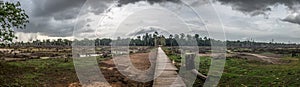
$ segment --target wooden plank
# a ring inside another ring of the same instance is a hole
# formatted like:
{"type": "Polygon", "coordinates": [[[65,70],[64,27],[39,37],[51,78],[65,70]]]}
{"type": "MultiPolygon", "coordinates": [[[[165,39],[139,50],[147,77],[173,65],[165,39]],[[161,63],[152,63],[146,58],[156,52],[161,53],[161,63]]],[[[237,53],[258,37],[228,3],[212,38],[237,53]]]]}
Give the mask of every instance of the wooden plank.
{"type": "Polygon", "coordinates": [[[176,71],[178,70],[171,62],[171,61],[167,56],[163,50],[159,47],[158,50],[156,63],[155,76],[156,77],[158,77],[154,79],[153,87],[186,87],[186,86],[182,79],[178,74],[176,71]]]}

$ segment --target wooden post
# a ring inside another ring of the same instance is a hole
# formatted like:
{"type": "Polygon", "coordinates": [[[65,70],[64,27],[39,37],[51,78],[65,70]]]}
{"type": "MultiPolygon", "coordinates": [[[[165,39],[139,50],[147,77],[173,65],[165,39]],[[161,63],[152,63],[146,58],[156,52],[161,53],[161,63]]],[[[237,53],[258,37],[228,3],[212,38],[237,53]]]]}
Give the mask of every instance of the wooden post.
{"type": "Polygon", "coordinates": [[[207,76],[206,76],[199,72],[198,71],[195,67],[195,63],[194,60],[196,56],[196,55],[192,53],[189,53],[185,54],[185,56],[186,64],[185,62],[186,68],[186,70],[193,72],[192,73],[196,75],[202,79],[205,79],[203,80],[207,79],[207,76]]]}
{"type": "Polygon", "coordinates": [[[195,69],[195,64],[194,60],[195,58],[195,54],[191,53],[187,53],[185,54],[185,58],[186,62],[185,60],[186,70],[191,70],[195,69]]]}

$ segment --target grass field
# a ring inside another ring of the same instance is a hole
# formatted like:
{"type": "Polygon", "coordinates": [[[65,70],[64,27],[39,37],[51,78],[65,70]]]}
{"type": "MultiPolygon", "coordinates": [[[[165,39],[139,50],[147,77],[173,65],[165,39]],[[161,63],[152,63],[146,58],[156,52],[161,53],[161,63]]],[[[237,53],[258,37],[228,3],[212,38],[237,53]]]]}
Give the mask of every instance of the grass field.
{"type": "MultiPolygon", "coordinates": [[[[286,64],[267,64],[259,61],[249,60],[234,58],[228,58],[227,57],[223,75],[219,83],[219,86],[234,87],[239,86],[237,87],[244,86],[287,86],[296,87],[300,85],[299,80],[300,82],[300,63],[299,58],[295,58],[288,57],[281,59],[290,62],[286,64]]],[[[211,58],[209,57],[202,57],[200,58],[199,59],[200,63],[199,72],[200,72],[206,75],[209,69],[211,58]]],[[[175,61],[180,62],[181,57],[173,55],[169,55],[170,58],[175,61]]],[[[201,86],[204,82],[198,79],[193,86],[197,87],[201,86]]]]}
{"type": "MultiPolygon", "coordinates": [[[[272,86],[274,87],[281,86],[298,87],[300,84],[300,64],[299,57],[294,57],[286,56],[281,60],[287,61],[287,63],[281,64],[270,64],[263,62],[253,60],[249,60],[236,58],[227,58],[225,67],[223,75],[220,81],[219,86],[225,87],[256,86],[272,86]]],[[[77,76],[74,68],[72,59],[66,62],[65,59],[33,59],[31,60],[24,61],[8,62],[0,61],[0,87],[15,86],[35,87],[38,86],[46,86],[65,87],[74,82],[78,82],[77,76]]],[[[206,75],[209,69],[211,58],[209,57],[200,57],[197,62],[200,62],[199,72],[200,72],[206,75]]],[[[181,57],[177,55],[168,55],[170,59],[174,60],[177,62],[181,62],[181,57]]],[[[194,86],[197,87],[201,86],[204,82],[199,79],[195,82],[194,86]]],[[[105,58],[96,58],[100,61],[105,61],[105,58]]]]}
{"type": "Polygon", "coordinates": [[[10,62],[5,62],[1,61],[0,64],[0,70],[1,68],[0,75],[0,86],[24,86],[28,87],[45,86],[61,86],[59,87],[67,86],[71,83],[79,81],[78,80],[74,69],[73,62],[71,61],[65,62],[64,59],[49,59],[45,60],[39,59],[35,59],[33,60],[24,61],[10,62]]]}

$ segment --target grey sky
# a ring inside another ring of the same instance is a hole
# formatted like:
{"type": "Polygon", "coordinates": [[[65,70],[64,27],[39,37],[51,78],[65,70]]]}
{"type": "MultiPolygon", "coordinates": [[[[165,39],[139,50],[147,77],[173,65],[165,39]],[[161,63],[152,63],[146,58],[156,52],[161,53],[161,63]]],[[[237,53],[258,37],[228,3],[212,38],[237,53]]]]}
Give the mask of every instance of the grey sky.
{"type": "MultiPolygon", "coordinates": [[[[177,0],[149,0],[146,2],[143,0],[123,0],[119,1],[113,0],[20,0],[22,6],[30,17],[30,22],[26,30],[18,30],[18,35],[23,37],[18,40],[28,41],[30,39],[61,38],[59,37],[69,38],[73,38],[74,25],[78,29],[77,32],[83,32],[78,35],[78,37],[83,36],[111,37],[115,30],[109,30],[115,24],[108,24],[111,23],[120,23],[120,18],[127,23],[121,25],[124,30],[122,30],[116,35],[122,35],[124,31],[139,32],[139,28],[131,29],[134,26],[147,27],[151,25],[164,28],[168,31],[174,30],[174,33],[183,33],[185,29],[179,29],[183,28],[187,25],[192,25],[192,30],[185,31],[191,33],[195,33],[199,32],[201,34],[206,33],[204,25],[205,25],[211,28],[210,33],[222,35],[223,31],[215,30],[213,28],[220,28],[214,19],[216,14],[211,13],[213,9],[209,8],[208,0],[191,0],[187,3],[191,6],[197,8],[196,11],[199,11],[203,17],[203,21],[196,23],[192,23],[197,20],[192,19],[195,15],[186,12],[186,8],[181,8],[179,4],[183,4],[177,0]],[[179,12],[182,12],[182,16],[186,16],[191,18],[189,23],[182,24],[176,16],[167,11],[150,9],[146,11],[139,11],[142,13],[133,13],[134,16],[124,15],[130,13],[130,9],[125,11],[121,8],[128,7],[160,7],[161,4],[163,7],[174,8],[178,9],[179,12]],[[105,25],[107,29],[99,29],[99,21],[103,15],[110,16],[104,21],[108,22],[105,25]],[[115,3],[116,7],[109,10],[106,9],[115,3]],[[121,18],[125,16],[129,18],[121,18]],[[165,26],[170,26],[167,28],[163,27],[165,26]]],[[[273,39],[278,42],[293,42],[300,43],[300,36],[298,35],[300,31],[300,0],[213,0],[212,3],[223,23],[226,36],[227,39],[232,40],[246,40],[251,38],[258,41],[270,41],[273,39]]],[[[144,29],[141,31],[148,31],[144,29]]]]}

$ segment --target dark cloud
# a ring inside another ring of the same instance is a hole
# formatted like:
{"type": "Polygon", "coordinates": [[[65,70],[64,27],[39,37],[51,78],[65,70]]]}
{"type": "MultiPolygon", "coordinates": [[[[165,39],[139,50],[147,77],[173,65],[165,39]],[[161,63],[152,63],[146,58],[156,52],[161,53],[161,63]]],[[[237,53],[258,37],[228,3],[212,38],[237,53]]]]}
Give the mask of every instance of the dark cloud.
{"type": "MultiPolygon", "coordinates": [[[[41,17],[50,16],[56,16],[56,15],[61,13],[62,12],[68,13],[69,12],[73,12],[74,14],[74,9],[76,9],[78,14],[79,10],[79,8],[83,5],[86,0],[32,0],[33,2],[33,6],[34,6],[33,11],[33,13],[34,11],[33,16],[41,17]],[[68,11],[71,10],[73,11],[68,11]]],[[[68,17],[70,17],[69,15],[68,17]]]]}
{"type": "MultiPolygon", "coordinates": [[[[282,5],[287,6],[288,9],[292,11],[297,12],[297,10],[300,10],[299,6],[300,2],[300,0],[215,0],[218,1],[224,5],[229,5],[231,6],[233,10],[237,10],[243,12],[245,14],[253,16],[262,15],[268,16],[269,12],[272,11],[272,7],[274,7],[278,5],[282,5]]],[[[299,24],[299,22],[294,22],[300,20],[294,20],[288,17],[287,17],[286,21],[293,23],[295,23],[299,24]]]]}
{"type": "Polygon", "coordinates": [[[106,9],[107,9],[107,4],[113,1],[109,0],[71,0],[32,0],[33,4],[33,11],[32,16],[37,17],[56,17],[54,18],[58,20],[71,19],[77,17],[77,16],[81,10],[82,6],[86,3],[86,6],[91,7],[91,9],[85,9],[96,14],[98,14],[102,12],[106,9]]]}
{"type": "Polygon", "coordinates": [[[280,4],[282,4],[286,6],[290,9],[292,10],[299,9],[294,7],[296,6],[294,5],[298,5],[300,2],[300,0],[216,0],[222,3],[221,4],[227,5],[231,5],[234,10],[238,10],[245,13],[245,14],[249,14],[254,16],[262,14],[267,14],[265,13],[272,10],[271,8],[272,6],[276,6],[280,4]]]}
{"type": "Polygon", "coordinates": [[[19,32],[32,33],[36,33],[38,32],[42,34],[43,35],[55,37],[61,37],[70,36],[72,35],[73,27],[74,27],[72,23],[73,22],[61,21],[55,21],[54,19],[50,18],[34,18],[30,19],[30,21],[31,23],[28,24],[26,29],[24,30],[18,30],[19,32]]]}
{"type": "MultiPolygon", "coordinates": [[[[157,3],[170,2],[178,3],[181,0],[31,0],[32,3],[29,5],[27,5],[31,11],[30,10],[29,16],[30,14],[30,22],[25,30],[17,30],[21,32],[32,33],[36,33],[38,32],[44,35],[56,37],[61,36],[72,36],[73,30],[76,23],[75,22],[77,21],[74,21],[78,16],[83,15],[87,13],[93,13],[97,15],[101,14],[102,13],[106,10],[107,10],[109,6],[114,1],[118,1],[119,5],[120,6],[141,1],[146,1],[151,4],[157,3]],[[82,9],[82,8],[87,8],[83,10],[82,9]]],[[[88,19],[89,20],[81,21],[82,25],[82,27],[87,26],[86,23],[98,20],[94,20],[88,19]]],[[[94,32],[90,30],[86,31],[83,30],[82,32],[94,32]]],[[[20,1],[24,3],[21,4],[29,4],[25,1],[20,1]]]]}
{"type": "MultiPolygon", "coordinates": [[[[117,1],[119,4],[119,6],[140,1],[144,1],[146,0],[32,0],[32,4],[30,7],[32,13],[30,13],[30,22],[28,25],[26,30],[20,31],[23,32],[32,33],[36,33],[38,32],[44,35],[56,37],[61,36],[63,37],[68,36],[72,36],[73,30],[75,25],[75,21],[71,21],[75,19],[80,15],[83,15],[87,13],[93,13],[97,15],[101,14],[102,13],[109,8],[109,3],[113,3],[113,1],[117,1]],[[85,8],[84,10],[81,8],[85,8]]],[[[151,4],[155,3],[168,2],[178,2],[181,0],[147,0],[147,2],[151,3],[151,4]]],[[[91,22],[93,20],[89,19],[88,20],[82,21],[81,20],[82,26],[83,29],[84,25],[85,27],[87,22],[91,22]]],[[[82,30],[83,33],[90,32],[94,32],[91,30],[82,30]]],[[[24,2],[24,4],[28,4],[26,3],[24,2]]]]}
{"type": "MultiPolygon", "coordinates": [[[[30,22],[25,30],[18,30],[19,32],[32,33],[36,33],[38,32],[44,35],[48,36],[57,37],[61,37],[72,36],[74,27],[76,23],[75,19],[79,16],[79,13],[82,15],[89,13],[93,13],[97,15],[101,13],[103,13],[104,10],[108,8],[108,4],[112,2],[112,0],[32,0],[30,5],[27,5],[30,10],[31,10],[29,14],[30,18],[30,22]],[[82,9],[83,7],[87,9],[82,9]]],[[[27,2],[21,1],[21,4],[26,6],[27,2]]],[[[91,20],[87,21],[81,21],[82,23],[91,22],[91,20]]],[[[83,31],[86,32],[93,32],[91,31],[83,31]]]]}
{"type": "Polygon", "coordinates": [[[106,10],[107,10],[110,5],[109,3],[113,3],[114,0],[88,0],[86,3],[87,6],[91,8],[92,9],[88,9],[89,11],[97,15],[104,12],[106,10]]]}
{"type": "Polygon", "coordinates": [[[291,15],[290,15],[287,17],[281,20],[284,21],[292,23],[300,24],[300,15],[296,13],[291,15]]]}
{"type": "Polygon", "coordinates": [[[210,0],[186,0],[185,2],[190,5],[193,6],[199,6],[204,5],[210,3],[210,0]]]}
{"type": "Polygon", "coordinates": [[[179,0],[119,0],[118,2],[119,4],[118,5],[119,7],[123,5],[125,5],[131,3],[135,3],[141,1],[146,1],[150,3],[151,4],[158,3],[167,2],[171,2],[178,3],[181,1],[179,0]]]}
{"type": "Polygon", "coordinates": [[[77,8],[71,8],[62,12],[59,12],[53,15],[54,19],[57,20],[65,20],[72,19],[76,18],[79,12],[79,9],[77,8]]]}

